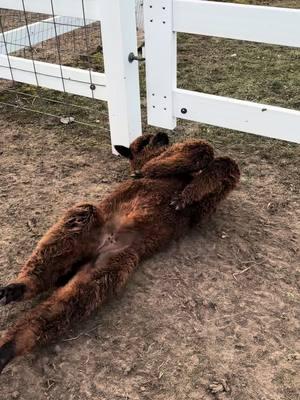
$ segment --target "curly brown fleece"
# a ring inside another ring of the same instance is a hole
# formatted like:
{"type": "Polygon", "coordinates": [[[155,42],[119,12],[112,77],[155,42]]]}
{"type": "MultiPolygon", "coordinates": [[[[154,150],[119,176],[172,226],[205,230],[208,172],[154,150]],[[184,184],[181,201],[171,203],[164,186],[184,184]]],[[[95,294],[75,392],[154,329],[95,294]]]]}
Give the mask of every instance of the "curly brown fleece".
{"type": "Polygon", "coordinates": [[[88,315],[97,307],[122,288],[140,261],[165,248],[171,241],[184,235],[193,225],[198,224],[207,216],[214,212],[217,206],[236,186],[239,180],[240,174],[237,164],[228,157],[214,158],[213,148],[204,141],[192,140],[170,146],[168,136],[162,133],[154,135],[144,135],[135,140],[130,147],[115,146],[119,153],[129,159],[134,178],[121,183],[110,196],[98,204],[79,204],[68,210],[59,222],[51,228],[41,240],[15,280],[7,286],[0,288],[0,300],[5,304],[15,301],[31,299],[45,291],[52,290],[50,297],[29,311],[12,326],[0,340],[0,372],[14,358],[32,350],[36,345],[45,343],[61,334],[74,320],[88,315]]]}

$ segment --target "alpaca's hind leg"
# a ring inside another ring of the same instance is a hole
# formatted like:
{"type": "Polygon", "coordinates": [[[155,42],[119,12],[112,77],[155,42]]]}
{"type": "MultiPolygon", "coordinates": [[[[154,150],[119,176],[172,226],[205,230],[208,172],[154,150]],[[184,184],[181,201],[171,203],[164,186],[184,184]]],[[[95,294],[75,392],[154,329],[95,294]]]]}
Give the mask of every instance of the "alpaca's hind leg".
{"type": "Polygon", "coordinates": [[[137,265],[139,258],[135,251],[128,249],[113,256],[104,263],[100,262],[100,265],[96,265],[88,264],[81,270],[63,287],[55,291],[51,297],[30,311],[11,328],[6,332],[4,336],[0,341],[0,371],[15,357],[31,351],[36,345],[45,343],[61,334],[70,324],[75,319],[79,319],[90,314],[94,309],[100,305],[110,296],[117,292],[122,288],[137,265]]]}
{"type": "Polygon", "coordinates": [[[68,273],[74,264],[85,260],[90,256],[92,256],[97,244],[97,240],[102,224],[102,218],[96,206],[89,204],[80,204],[70,209],[62,219],[50,229],[48,233],[42,238],[37,247],[29,259],[22,268],[17,278],[7,286],[0,288],[0,299],[2,303],[7,304],[13,301],[19,301],[23,299],[29,299],[46,290],[54,286],[59,278],[68,273]]]}
{"type": "Polygon", "coordinates": [[[217,158],[212,161],[207,168],[194,177],[191,183],[175,198],[173,200],[171,204],[178,210],[180,210],[192,205],[201,204],[205,200],[206,204],[209,198],[212,203],[221,201],[232,190],[236,187],[240,177],[240,172],[236,162],[228,157],[224,157],[220,158],[217,158]]]}

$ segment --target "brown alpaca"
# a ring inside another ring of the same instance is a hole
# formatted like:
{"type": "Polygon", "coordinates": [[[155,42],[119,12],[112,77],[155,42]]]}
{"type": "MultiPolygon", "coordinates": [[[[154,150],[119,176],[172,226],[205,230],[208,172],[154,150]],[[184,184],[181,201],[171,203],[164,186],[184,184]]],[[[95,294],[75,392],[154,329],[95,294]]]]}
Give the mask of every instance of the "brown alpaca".
{"type": "Polygon", "coordinates": [[[122,288],[140,261],[165,248],[171,241],[184,235],[190,227],[200,222],[202,218],[214,212],[217,206],[237,185],[240,175],[238,165],[229,158],[214,158],[213,149],[209,144],[199,140],[192,140],[170,146],[168,136],[162,133],[154,135],[144,135],[135,140],[130,147],[116,146],[116,150],[123,156],[129,159],[133,173],[132,178],[120,184],[110,196],[98,204],[80,204],[71,208],[59,222],[51,228],[38,244],[36,249],[21,270],[15,281],[0,289],[0,300],[5,304],[15,301],[31,299],[43,292],[53,289],[52,295],[31,310],[16,322],[4,335],[0,342],[0,372],[14,358],[32,350],[36,345],[45,343],[54,338],[69,326],[73,319],[89,315],[97,307],[122,288]]]}

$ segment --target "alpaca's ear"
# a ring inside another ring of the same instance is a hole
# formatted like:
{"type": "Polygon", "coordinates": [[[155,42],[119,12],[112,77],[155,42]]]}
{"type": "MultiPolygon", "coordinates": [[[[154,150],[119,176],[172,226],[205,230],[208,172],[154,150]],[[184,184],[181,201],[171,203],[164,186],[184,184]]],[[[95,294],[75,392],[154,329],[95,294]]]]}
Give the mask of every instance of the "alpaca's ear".
{"type": "Polygon", "coordinates": [[[160,132],[156,134],[153,139],[152,142],[154,145],[162,145],[160,146],[168,145],[169,143],[169,138],[167,134],[162,132],[160,132]]]}
{"type": "Polygon", "coordinates": [[[131,148],[124,147],[126,146],[117,145],[113,147],[115,148],[115,150],[122,156],[128,159],[132,159],[133,158],[132,153],[130,149],[131,148]]]}

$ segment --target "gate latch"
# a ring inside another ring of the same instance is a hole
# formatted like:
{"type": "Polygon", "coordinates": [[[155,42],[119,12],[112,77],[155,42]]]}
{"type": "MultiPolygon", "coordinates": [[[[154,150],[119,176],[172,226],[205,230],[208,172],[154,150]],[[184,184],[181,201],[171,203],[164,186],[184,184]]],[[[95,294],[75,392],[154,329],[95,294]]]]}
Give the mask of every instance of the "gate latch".
{"type": "Polygon", "coordinates": [[[145,61],[145,58],[141,56],[137,56],[132,52],[131,52],[128,57],[128,60],[131,64],[133,61],[137,61],[140,62],[145,61]]]}

